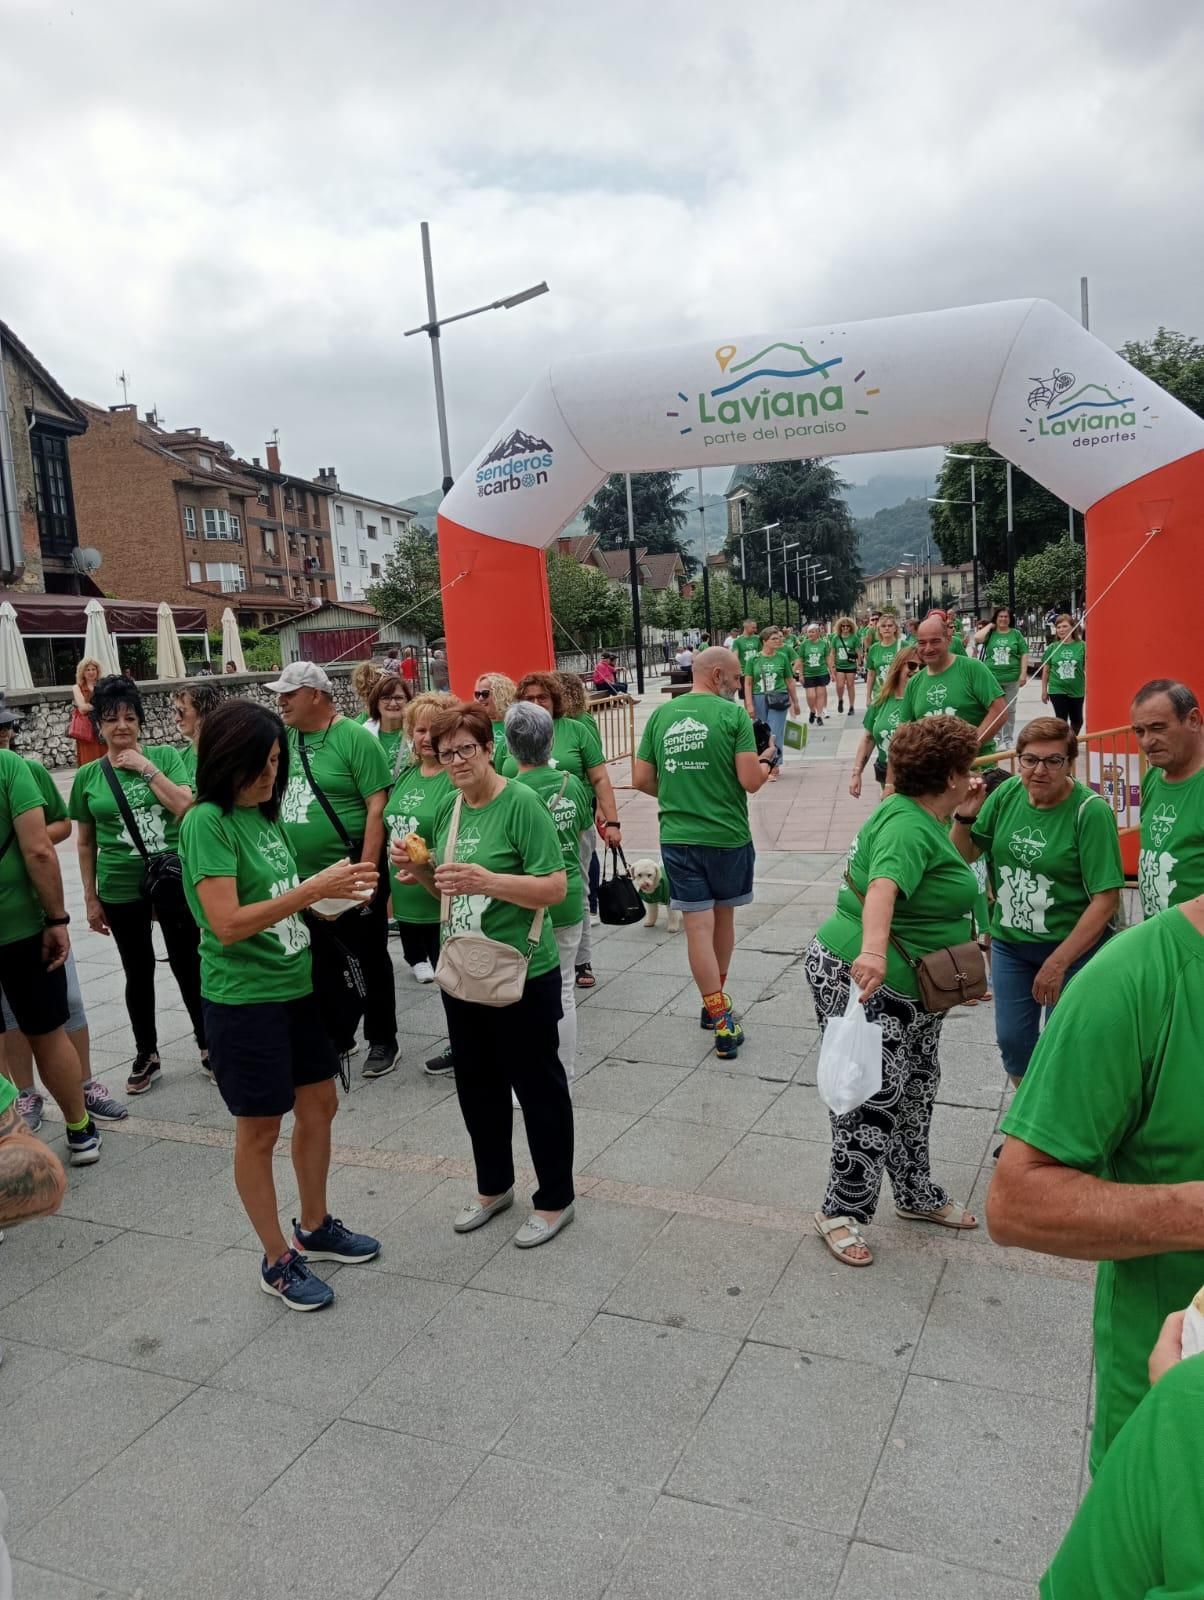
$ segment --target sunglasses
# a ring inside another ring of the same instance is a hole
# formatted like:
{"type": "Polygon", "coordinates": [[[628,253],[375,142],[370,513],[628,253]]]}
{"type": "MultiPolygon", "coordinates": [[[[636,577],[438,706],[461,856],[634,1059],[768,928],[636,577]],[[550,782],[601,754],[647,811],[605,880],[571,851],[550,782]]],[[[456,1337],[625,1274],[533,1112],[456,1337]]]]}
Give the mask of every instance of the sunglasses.
{"type": "Polygon", "coordinates": [[[905,669],[909,674],[920,670],[920,664],[917,662],[910,662],[905,664],[905,669]]]}
{"type": "Polygon", "coordinates": [[[479,690],[474,690],[473,696],[475,700],[481,701],[485,701],[491,698],[492,690],[487,690],[483,691],[479,690]]]}

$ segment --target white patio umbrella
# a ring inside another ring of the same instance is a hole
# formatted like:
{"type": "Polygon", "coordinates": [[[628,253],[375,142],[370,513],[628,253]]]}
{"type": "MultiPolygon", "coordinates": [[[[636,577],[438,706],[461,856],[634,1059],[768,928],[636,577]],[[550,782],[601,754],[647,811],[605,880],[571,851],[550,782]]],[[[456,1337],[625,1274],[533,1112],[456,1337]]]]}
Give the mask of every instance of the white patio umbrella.
{"type": "Polygon", "coordinates": [[[0,604],[0,687],[9,692],[34,688],[23,639],[18,628],[16,612],[11,604],[6,601],[0,604]]]}
{"type": "Polygon", "coordinates": [[[240,673],[247,670],[236,619],[231,608],[226,607],[222,615],[222,672],[226,662],[233,662],[240,673]]]}
{"type": "Polygon", "coordinates": [[[85,614],[87,619],[84,646],[84,656],[99,661],[103,675],[120,675],[121,667],[116,644],[109,632],[103,606],[99,600],[94,598],[86,606],[85,614]]]}
{"type": "Polygon", "coordinates": [[[170,605],[164,601],[159,604],[157,611],[157,629],[156,672],[159,679],[185,678],[186,674],[182,651],[170,605]]]}

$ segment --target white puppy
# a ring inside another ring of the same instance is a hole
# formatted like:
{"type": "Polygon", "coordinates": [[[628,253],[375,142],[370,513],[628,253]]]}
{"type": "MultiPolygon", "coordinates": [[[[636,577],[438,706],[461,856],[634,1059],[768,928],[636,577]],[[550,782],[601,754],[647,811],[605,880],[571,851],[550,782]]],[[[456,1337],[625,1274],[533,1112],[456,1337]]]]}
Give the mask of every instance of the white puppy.
{"type": "Polygon", "coordinates": [[[682,926],[682,913],[669,907],[669,895],[668,884],[660,862],[650,858],[641,858],[632,863],[631,872],[632,879],[646,906],[645,927],[655,927],[662,904],[667,910],[668,930],[671,934],[680,931],[682,926]]]}

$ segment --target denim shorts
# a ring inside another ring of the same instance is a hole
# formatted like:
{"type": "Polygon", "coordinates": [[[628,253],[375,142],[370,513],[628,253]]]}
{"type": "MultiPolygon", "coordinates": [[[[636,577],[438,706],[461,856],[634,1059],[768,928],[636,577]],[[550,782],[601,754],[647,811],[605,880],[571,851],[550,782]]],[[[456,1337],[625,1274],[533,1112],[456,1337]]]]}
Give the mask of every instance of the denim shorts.
{"type": "Polygon", "coordinates": [[[703,911],[717,907],[746,905],[752,902],[755,852],[751,842],[735,848],[662,843],[661,854],[670,889],[670,908],[686,912],[703,911]]]}

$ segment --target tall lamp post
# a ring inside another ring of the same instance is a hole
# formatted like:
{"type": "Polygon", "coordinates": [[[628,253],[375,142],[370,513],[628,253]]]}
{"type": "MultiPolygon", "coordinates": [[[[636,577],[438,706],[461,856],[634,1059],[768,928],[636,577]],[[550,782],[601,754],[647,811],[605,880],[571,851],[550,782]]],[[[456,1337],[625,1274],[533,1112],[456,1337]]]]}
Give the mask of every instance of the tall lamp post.
{"type": "Polygon", "coordinates": [[[706,516],[703,501],[703,490],[702,467],[698,471],[698,494],[699,502],[698,509],[700,518],[702,545],[702,573],[704,616],[704,623],[708,644],[713,644],[711,605],[707,540],[706,516]]]}
{"type": "MultiPolygon", "coordinates": [[[[1004,465],[1005,471],[1006,513],[1006,553],[1009,609],[1015,622],[1016,593],[1015,586],[1015,543],[1012,462],[1000,457],[976,455],[947,451],[948,458],[971,461],[971,503],[976,501],[974,472],[977,465],[1004,465]]],[[[978,622],[978,580],[976,514],[976,506],[972,505],[972,538],[974,542],[974,585],[975,621],[978,622]]],[[[967,502],[950,502],[963,504],[967,502]]]]}
{"type": "Polygon", "coordinates": [[[751,491],[745,488],[731,494],[731,502],[735,504],[737,516],[737,535],[740,545],[742,601],[744,618],[748,616],[748,590],[746,560],[743,503],[751,495],[751,491]]]}
{"type": "MultiPolygon", "coordinates": [[[[770,544],[769,535],[772,530],[777,529],[780,525],[779,520],[750,530],[746,536],[741,527],[741,554],[742,574],[745,568],[744,543],[744,537],[752,537],[759,533],[764,533],[766,537],[766,577],[770,610],[770,621],[773,621],[773,602],[770,563],[770,544]]],[[[747,589],[745,585],[745,608],[747,613],[747,589]]]]}
{"type": "Polygon", "coordinates": [[[543,282],[512,295],[442,319],[437,315],[430,244],[429,224],[425,221],[420,224],[428,315],[427,322],[405,331],[405,337],[427,332],[431,345],[438,429],[443,474],[442,491],[445,495],[453,487],[440,350],[441,331],[444,326],[494,309],[509,309],[548,292],[548,284],[543,282]]]}
{"type": "Polygon", "coordinates": [[[628,472],[625,476],[628,530],[629,569],[635,652],[637,691],[641,696],[644,692],[644,671],[638,564],[635,537],[631,476],[628,472]]]}

